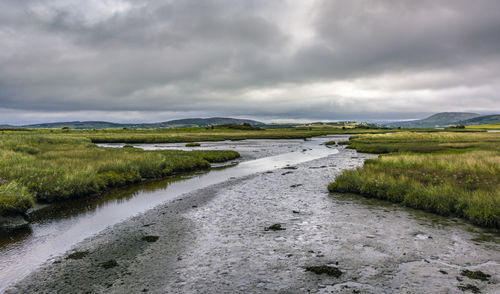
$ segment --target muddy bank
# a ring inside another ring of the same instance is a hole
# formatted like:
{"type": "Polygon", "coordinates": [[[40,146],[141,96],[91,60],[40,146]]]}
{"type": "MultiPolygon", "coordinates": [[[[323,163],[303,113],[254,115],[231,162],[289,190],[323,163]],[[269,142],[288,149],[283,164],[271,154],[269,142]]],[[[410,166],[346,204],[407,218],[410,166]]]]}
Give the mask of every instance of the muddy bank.
{"type": "Polygon", "coordinates": [[[309,291],[319,293],[458,293],[472,289],[486,293],[495,293],[500,283],[500,245],[498,232],[480,229],[456,219],[449,219],[403,208],[383,202],[349,195],[329,195],[324,187],[344,169],[359,166],[367,155],[357,154],[352,150],[341,149],[339,153],[328,157],[296,165],[296,169],[277,169],[273,171],[231,180],[183,195],[179,198],[119,224],[81,243],[70,252],[51,261],[12,288],[8,293],[66,293],[70,292],[115,293],[304,293],[309,291]],[[338,269],[342,274],[329,275],[306,270],[324,266],[338,269]],[[487,280],[475,279],[461,273],[466,270],[483,272],[487,280]],[[85,252],[77,259],[65,257],[75,252],[85,252]],[[265,230],[278,223],[280,230],[265,230]]]}

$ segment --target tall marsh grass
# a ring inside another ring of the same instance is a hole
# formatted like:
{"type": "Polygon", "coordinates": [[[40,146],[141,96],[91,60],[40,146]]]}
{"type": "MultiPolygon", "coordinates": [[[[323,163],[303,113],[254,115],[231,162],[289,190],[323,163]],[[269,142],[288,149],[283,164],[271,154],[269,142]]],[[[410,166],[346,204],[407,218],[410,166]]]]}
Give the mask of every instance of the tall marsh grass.
{"type": "Polygon", "coordinates": [[[34,201],[45,202],[51,202],[69,198],[86,196],[99,193],[108,188],[136,182],[149,178],[164,178],[176,172],[196,170],[210,167],[210,162],[219,162],[233,159],[239,157],[239,153],[232,151],[176,151],[172,150],[154,151],[145,151],[134,148],[100,148],[91,143],[90,138],[62,135],[5,134],[0,136],[0,214],[22,213],[32,206],[34,201]]]}
{"type": "Polygon", "coordinates": [[[332,192],[350,192],[400,203],[410,207],[421,209],[446,216],[450,215],[460,217],[482,226],[500,228],[500,134],[450,134],[446,133],[430,134],[416,134],[401,133],[388,135],[365,135],[352,138],[351,147],[359,151],[384,152],[390,150],[394,153],[367,160],[362,168],[346,171],[339,176],[327,188],[332,192]],[[427,146],[440,147],[432,149],[427,146]]]}

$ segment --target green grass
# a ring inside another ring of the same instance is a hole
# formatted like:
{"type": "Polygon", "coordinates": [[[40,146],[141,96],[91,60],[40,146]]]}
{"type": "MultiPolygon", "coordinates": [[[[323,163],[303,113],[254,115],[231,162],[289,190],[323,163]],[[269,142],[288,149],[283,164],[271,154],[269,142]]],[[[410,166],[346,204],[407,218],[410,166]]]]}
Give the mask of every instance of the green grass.
{"type": "Polygon", "coordinates": [[[187,147],[198,147],[202,145],[200,143],[192,142],[193,143],[188,143],[184,146],[187,147]]]}
{"type": "Polygon", "coordinates": [[[500,123],[494,123],[494,124],[476,125],[474,125],[466,126],[466,129],[493,129],[500,130],[500,123]]]}
{"type": "Polygon", "coordinates": [[[0,135],[0,214],[4,215],[24,212],[36,202],[51,202],[65,199],[99,194],[108,188],[138,182],[144,179],[154,179],[167,177],[177,172],[196,170],[210,167],[210,162],[220,162],[229,160],[239,157],[239,153],[232,151],[178,151],[174,150],[150,151],[134,148],[100,148],[93,144],[89,138],[60,134],[36,134],[16,133],[0,135]]]}
{"type": "Polygon", "coordinates": [[[500,134],[491,133],[461,134],[443,132],[422,134],[416,133],[400,133],[388,135],[370,135],[354,136],[348,146],[362,152],[385,153],[393,152],[375,159],[366,160],[363,167],[343,172],[328,188],[330,192],[348,192],[404,204],[409,207],[420,209],[446,216],[458,216],[480,226],[500,228],[500,134]]]}
{"type": "MultiPolygon", "coordinates": [[[[177,128],[179,129],[140,129],[136,130],[124,129],[79,130],[62,129],[0,130],[0,134],[20,134],[43,135],[49,135],[64,134],[66,138],[74,136],[88,138],[94,143],[181,143],[207,141],[242,140],[247,139],[301,139],[330,134],[372,134],[392,132],[414,131],[425,132],[437,132],[440,130],[432,129],[382,129],[348,128],[344,129],[332,126],[297,127],[256,130],[224,128],[219,126],[213,128],[207,127],[177,128]]],[[[482,130],[457,129],[451,131],[458,132],[477,132],[482,130]]]]}

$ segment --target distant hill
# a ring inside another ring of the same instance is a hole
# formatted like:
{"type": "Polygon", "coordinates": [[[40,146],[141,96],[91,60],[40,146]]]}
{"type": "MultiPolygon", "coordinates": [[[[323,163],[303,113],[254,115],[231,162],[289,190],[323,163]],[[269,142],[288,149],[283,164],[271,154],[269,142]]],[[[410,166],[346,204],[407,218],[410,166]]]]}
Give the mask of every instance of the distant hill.
{"type": "Polygon", "coordinates": [[[125,124],[100,121],[82,121],[60,122],[25,125],[24,128],[60,128],[67,127],[73,129],[94,129],[117,128],[142,129],[170,128],[189,127],[204,127],[213,125],[230,124],[239,124],[248,123],[252,125],[264,125],[264,123],[252,120],[217,117],[212,118],[193,118],[174,120],[162,122],[154,123],[125,124]]]}
{"type": "Polygon", "coordinates": [[[68,127],[72,129],[92,129],[97,128],[101,129],[106,128],[121,128],[126,124],[113,123],[101,121],[72,121],[70,122],[62,122],[46,123],[26,125],[21,126],[27,128],[57,128],[68,127]]]}
{"type": "Polygon", "coordinates": [[[456,124],[465,125],[476,125],[491,124],[495,124],[500,123],[500,114],[497,114],[493,115],[489,115],[481,116],[465,120],[460,121],[456,124]]]}
{"type": "Polygon", "coordinates": [[[458,122],[464,121],[476,118],[482,116],[476,113],[456,112],[441,112],[443,113],[438,113],[424,119],[411,121],[407,121],[386,123],[385,125],[393,127],[416,128],[427,128],[442,127],[446,127],[450,125],[459,124],[458,122]]]}

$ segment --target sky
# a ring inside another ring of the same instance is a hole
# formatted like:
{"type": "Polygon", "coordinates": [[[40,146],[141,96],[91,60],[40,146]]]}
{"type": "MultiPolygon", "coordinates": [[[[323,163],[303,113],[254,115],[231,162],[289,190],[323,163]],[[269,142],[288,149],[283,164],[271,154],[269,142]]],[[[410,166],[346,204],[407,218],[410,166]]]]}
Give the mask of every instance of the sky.
{"type": "Polygon", "coordinates": [[[0,124],[20,124],[75,120],[100,120],[118,122],[155,122],[181,118],[221,116],[258,119],[267,122],[337,120],[395,120],[420,118],[441,111],[467,111],[488,114],[500,112],[500,1],[494,0],[393,0],[376,1],[360,0],[339,1],[331,0],[233,0],[215,1],[193,0],[1,0],[0,5],[0,124]]]}

